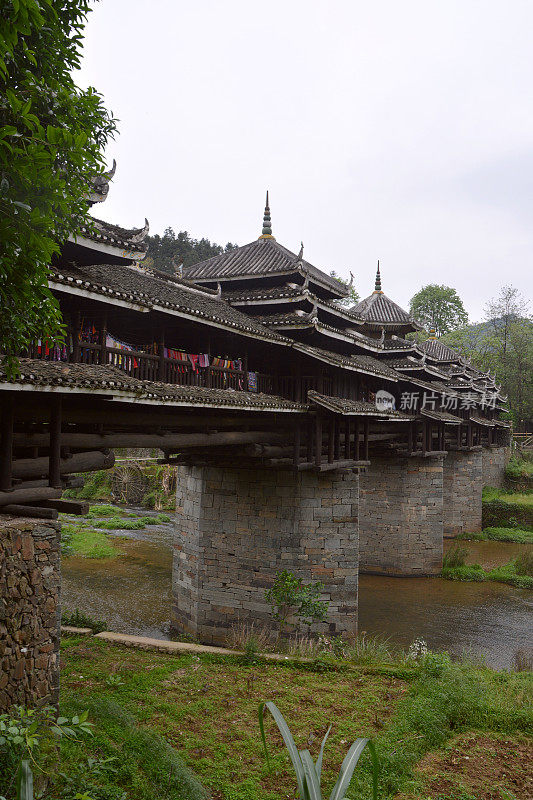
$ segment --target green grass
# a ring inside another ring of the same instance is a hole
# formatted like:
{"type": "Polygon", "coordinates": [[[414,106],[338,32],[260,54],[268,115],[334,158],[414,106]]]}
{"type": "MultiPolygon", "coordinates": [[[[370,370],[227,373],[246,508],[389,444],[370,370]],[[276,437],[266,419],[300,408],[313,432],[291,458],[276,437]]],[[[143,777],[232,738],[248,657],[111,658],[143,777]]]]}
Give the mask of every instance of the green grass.
{"type": "Polygon", "coordinates": [[[122,553],[120,549],[113,543],[109,539],[104,533],[81,525],[65,523],[62,527],[62,543],[63,551],[66,555],[73,554],[80,555],[86,558],[95,559],[107,559],[114,558],[122,553]]]}
{"type": "Polygon", "coordinates": [[[441,573],[442,577],[449,580],[481,582],[486,581],[494,581],[509,584],[518,588],[533,589],[533,577],[530,573],[531,567],[531,556],[523,555],[514,560],[490,570],[485,570],[480,564],[466,565],[459,565],[454,567],[444,566],[441,573]]]}
{"type": "Polygon", "coordinates": [[[527,544],[533,544],[533,531],[520,530],[516,528],[498,527],[489,527],[480,532],[474,533],[464,533],[457,536],[456,538],[461,540],[482,541],[494,540],[493,541],[511,542],[527,544]]]}
{"type": "MultiPolygon", "coordinates": [[[[333,725],[324,756],[324,784],[330,792],[348,745],[360,735],[374,738],[382,764],[380,797],[386,800],[404,791],[421,800],[427,798],[415,765],[426,752],[443,749],[451,739],[464,731],[489,731],[506,738],[532,730],[533,714],[530,702],[533,687],[530,673],[500,673],[466,664],[452,664],[446,654],[430,653],[407,671],[404,660],[362,667],[338,660],[339,669],[324,669],[317,663],[268,663],[260,660],[246,664],[245,658],[187,654],[172,655],[119,648],[94,639],[62,639],[63,658],[61,712],[67,714],[88,707],[91,720],[96,723],[96,737],[64,749],[62,771],[73,774],[91,757],[118,756],[118,772],[110,778],[111,785],[125,791],[129,800],[179,797],[167,792],[159,756],[182,759],[217,800],[277,800],[294,797],[294,779],[283,744],[275,726],[267,719],[265,726],[272,767],[266,767],[257,720],[258,702],[272,699],[281,710],[294,734],[298,748],[309,748],[314,759],[328,725],[333,725]],[[149,737],[139,744],[131,738],[135,730],[149,737]]],[[[368,800],[371,782],[370,759],[364,754],[347,797],[351,800],[368,800]]],[[[512,789],[512,763],[508,771],[508,788],[512,789]]]]}
{"type": "Polygon", "coordinates": [[[529,507],[533,507],[533,492],[510,492],[492,487],[487,486],[483,488],[482,496],[483,502],[491,502],[495,500],[511,505],[517,504],[529,507]]]}

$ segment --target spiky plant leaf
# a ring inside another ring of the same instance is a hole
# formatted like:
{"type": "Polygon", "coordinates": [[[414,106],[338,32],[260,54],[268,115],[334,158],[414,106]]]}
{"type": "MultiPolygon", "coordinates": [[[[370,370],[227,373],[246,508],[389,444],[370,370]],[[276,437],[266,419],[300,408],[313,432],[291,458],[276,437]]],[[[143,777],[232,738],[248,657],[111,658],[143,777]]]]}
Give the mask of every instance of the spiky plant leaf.
{"type": "Polygon", "coordinates": [[[268,709],[274,718],[288,751],[296,776],[299,794],[305,799],[304,772],[300,756],[289,728],[282,714],[273,702],[269,701],[259,705],[259,724],[266,756],[268,761],[268,753],[264,731],[263,712],[264,708],[268,709]]]}
{"type": "Polygon", "coordinates": [[[321,772],[322,768],[323,756],[325,744],[331,730],[331,725],[328,729],[322,741],[322,742],[318,758],[316,764],[316,770],[319,781],[321,780],[321,772]]]}
{"type": "Polygon", "coordinates": [[[341,766],[339,776],[330,796],[330,800],[343,800],[360,757],[369,740],[364,738],[359,738],[351,746],[341,766]]]}
{"type": "Polygon", "coordinates": [[[305,787],[307,790],[307,795],[305,800],[322,800],[320,781],[317,775],[314,763],[308,750],[304,750],[299,753],[304,773],[305,787]]]}
{"type": "Polygon", "coordinates": [[[28,760],[21,760],[17,774],[16,789],[17,794],[16,795],[17,800],[33,800],[33,774],[28,760]]]}

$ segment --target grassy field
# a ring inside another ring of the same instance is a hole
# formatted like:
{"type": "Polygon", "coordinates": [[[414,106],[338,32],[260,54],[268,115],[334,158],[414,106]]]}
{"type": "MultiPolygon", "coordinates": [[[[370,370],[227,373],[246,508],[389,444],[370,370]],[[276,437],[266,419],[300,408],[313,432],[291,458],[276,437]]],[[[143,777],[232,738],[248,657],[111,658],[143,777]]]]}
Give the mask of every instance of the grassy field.
{"type": "Polygon", "coordinates": [[[486,527],[483,531],[474,533],[464,533],[457,536],[456,540],[483,541],[495,541],[510,542],[526,544],[533,544],[533,531],[522,530],[517,528],[499,527],[486,527]]]}
{"type": "MultiPolygon", "coordinates": [[[[417,665],[402,657],[374,663],[362,653],[362,663],[324,657],[303,663],[265,663],[257,657],[251,659],[188,654],[169,655],[118,648],[95,639],[72,638],[62,641],[62,711],[67,715],[87,708],[96,727],[94,738],[64,747],[62,770],[74,777],[75,789],[81,793],[90,785],[92,800],[179,800],[204,796],[188,770],[192,770],[213,800],[276,800],[294,797],[294,780],[278,731],[269,720],[266,725],[273,764],[269,770],[262,754],[257,717],[258,702],[273,699],[287,719],[299,748],[309,748],[315,759],[326,728],[333,725],[324,756],[324,779],[329,790],[350,743],[359,736],[374,737],[383,763],[379,797],[452,800],[525,800],[530,797],[533,757],[532,743],[525,738],[533,729],[532,673],[500,673],[466,664],[452,664],[444,654],[429,654],[417,665]],[[465,765],[475,757],[475,779],[465,765]],[[88,758],[103,766],[87,771],[88,758]]],[[[359,800],[370,796],[370,772],[368,756],[363,756],[347,798],[359,800]]]]}

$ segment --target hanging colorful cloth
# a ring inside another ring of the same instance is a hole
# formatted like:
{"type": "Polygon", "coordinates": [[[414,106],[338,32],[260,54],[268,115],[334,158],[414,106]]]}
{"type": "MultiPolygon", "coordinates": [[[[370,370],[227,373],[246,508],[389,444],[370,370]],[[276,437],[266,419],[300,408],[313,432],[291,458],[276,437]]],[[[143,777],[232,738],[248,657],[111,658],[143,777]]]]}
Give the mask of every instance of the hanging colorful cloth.
{"type": "Polygon", "coordinates": [[[257,392],[257,374],[254,372],[248,372],[248,391],[253,392],[257,392]]]}
{"type": "Polygon", "coordinates": [[[209,367],[209,358],[208,354],[199,354],[198,359],[198,365],[201,367],[209,367]]]}
{"type": "Polygon", "coordinates": [[[199,357],[197,354],[192,354],[188,353],[187,356],[192,366],[193,371],[196,372],[198,371],[198,366],[197,368],[199,357]]]}

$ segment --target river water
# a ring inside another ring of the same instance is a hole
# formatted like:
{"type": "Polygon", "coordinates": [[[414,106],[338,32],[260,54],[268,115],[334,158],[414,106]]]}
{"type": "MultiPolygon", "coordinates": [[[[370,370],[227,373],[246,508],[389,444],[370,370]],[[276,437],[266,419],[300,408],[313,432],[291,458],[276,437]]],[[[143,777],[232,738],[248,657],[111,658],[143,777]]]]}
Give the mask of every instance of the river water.
{"type": "MultiPolygon", "coordinates": [[[[392,578],[362,575],[360,579],[359,602],[359,631],[383,635],[402,646],[408,646],[416,637],[422,637],[433,649],[445,649],[458,656],[466,652],[495,668],[511,668],[516,651],[530,650],[533,646],[532,623],[533,593],[498,583],[463,583],[434,578],[392,578]]],[[[173,525],[168,523],[150,527],[142,531],[115,531],[112,535],[122,537],[119,546],[123,554],[110,562],[74,557],[63,558],[62,566],[62,600],[64,609],[71,611],[76,608],[93,617],[105,620],[112,631],[166,638],[170,616],[173,525]]],[[[462,542],[469,550],[468,563],[480,563],[487,568],[513,559],[525,545],[493,542],[462,542]]]]}

